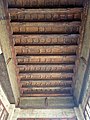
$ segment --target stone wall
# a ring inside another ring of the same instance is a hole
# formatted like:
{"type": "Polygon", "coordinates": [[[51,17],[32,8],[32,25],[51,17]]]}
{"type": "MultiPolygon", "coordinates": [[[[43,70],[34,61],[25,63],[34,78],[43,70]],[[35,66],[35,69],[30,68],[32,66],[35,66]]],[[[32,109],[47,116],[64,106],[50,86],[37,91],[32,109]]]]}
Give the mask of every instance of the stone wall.
{"type": "Polygon", "coordinates": [[[88,7],[89,7],[87,15],[87,19],[85,27],[85,32],[84,30],[85,33],[83,39],[83,44],[80,56],[78,57],[80,57],[80,61],[78,67],[78,71],[76,75],[76,79],[75,77],[76,81],[76,82],[74,90],[74,96],[76,100],[77,105],[79,105],[80,98],[83,82],[85,77],[85,73],[87,68],[88,61],[90,50],[90,2],[89,0],[88,7]]]}

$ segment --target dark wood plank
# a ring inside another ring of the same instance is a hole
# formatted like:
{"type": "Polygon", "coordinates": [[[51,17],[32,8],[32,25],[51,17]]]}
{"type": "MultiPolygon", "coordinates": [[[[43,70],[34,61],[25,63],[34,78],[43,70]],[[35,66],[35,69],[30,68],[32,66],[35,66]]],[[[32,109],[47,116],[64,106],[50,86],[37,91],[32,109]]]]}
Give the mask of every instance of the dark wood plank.
{"type": "Polygon", "coordinates": [[[72,71],[74,67],[74,65],[19,65],[17,66],[21,74],[22,73],[27,72],[27,73],[34,72],[72,72],[72,71]]]}
{"type": "Polygon", "coordinates": [[[24,33],[28,34],[35,33],[33,34],[39,33],[40,35],[40,33],[44,34],[48,33],[46,34],[50,33],[48,34],[53,33],[51,34],[56,33],[61,34],[59,33],[65,34],[63,33],[68,34],[74,33],[72,34],[77,33],[79,33],[79,29],[80,29],[81,22],[64,22],[60,23],[56,22],[49,22],[51,23],[47,22],[32,22],[34,23],[25,22],[19,23],[21,22],[13,22],[12,24],[11,22],[12,29],[14,34],[26,34],[24,33]]]}
{"type": "Polygon", "coordinates": [[[31,81],[25,81],[21,82],[22,89],[23,88],[28,88],[31,87],[29,88],[36,87],[44,87],[42,88],[47,87],[71,87],[72,81],[48,81],[47,83],[47,79],[46,81],[35,81],[29,82],[31,81]]]}
{"type": "Polygon", "coordinates": [[[76,55],[72,55],[68,56],[69,55],[65,56],[61,56],[63,55],[57,56],[35,56],[29,55],[31,56],[19,56],[15,57],[17,58],[17,64],[24,65],[29,64],[27,65],[31,64],[29,65],[34,64],[59,64],[57,65],[61,64],[65,64],[63,63],[68,64],[72,64],[73,63],[74,64],[76,59],[76,55]]]}
{"type": "Polygon", "coordinates": [[[76,54],[77,46],[78,45],[72,45],[68,46],[36,46],[38,47],[34,46],[15,46],[15,49],[16,55],[65,55],[72,54],[70,55],[75,54],[76,54]]]}
{"type": "Polygon", "coordinates": [[[79,21],[81,20],[81,14],[83,9],[81,8],[77,8],[59,9],[61,8],[55,9],[20,9],[12,8],[14,9],[9,9],[9,12],[11,17],[11,21],[13,22],[17,21],[18,22],[22,21],[20,22],[24,22],[27,21],[25,22],[38,21],[36,22],[43,21],[60,21],[58,22],[63,21],[76,21],[74,20],[79,21]]]}
{"type": "Polygon", "coordinates": [[[16,46],[33,45],[69,45],[72,44],[70,45],[75,45],[79,43],[79,39],[80,35],[79,34],[65,35],[35,35],[31,34],[33,35],[13,35],[13,44],[16,46]]]}
{"type": "Polygon", "coordinates": [[[72,77],[73,77],[73,73],[40,73],[42,74],[36,73],[30,73],[32,74],[28,73],[21,73],[19,74],[22,81],[23,78],[24,80],[27,79],[25,80],[30,79],[62,79],[65,78],[63,79],[67,78],[65,79],[72,77]]]}
{"type": "Polygon", "coordinates": [[[70,0],[64,1],[66,0],[62,1],[64,0],[24,0],[26,1],[20,0],[16,0],[18,1],[13,0],[9,0],[8,3],[9,3],[9,7],[12,7],[10,8],[14,7],[18,7],[23,8],[21,7],[30,8],[38,8],[42,7],[40,8],[47,7],[76,7],[74,6],[79,7],[83,6],[83,0],[72,0],[74,1],[70,0]]]}

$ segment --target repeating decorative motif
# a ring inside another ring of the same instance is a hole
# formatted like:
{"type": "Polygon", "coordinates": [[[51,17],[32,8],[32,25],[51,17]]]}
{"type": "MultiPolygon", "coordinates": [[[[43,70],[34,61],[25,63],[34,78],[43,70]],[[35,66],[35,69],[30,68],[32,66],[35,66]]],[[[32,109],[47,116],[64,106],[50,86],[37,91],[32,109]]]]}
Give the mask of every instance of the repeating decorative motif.
{"type": "Polygon", "coordinates": [[[32,96],[40,96],[44,97],[53,96],[51,97],[60,96],[72,96],[72,87],[74,75],[74,73],[76,69],[76,61],[78,57],[78,52],[80,41],[80,36],[82,23],[83,1],[81,0],[48,0],[16,0],[18,1],[13,0],[9,0],[8,3],[8,10],[10,17],[10,24],[12,32],[12,39],[13,37],[12,43],[16,67],[18,83],[19,83],[20,90],[20,94],[22,97],[27,96],[27,97],[32,96]]]}
{"type": "Polygon", "coordinates": [[[82,4],[83,0],[77,1],[79,0],[72,0],[74,1],[66,0],[67,1],[59,0],[25,0],[25,2],[22,1],[24,0],[16,0],[18,1],[13,0],[9,0],[9,7],[13,6],[16,7],[23,7],[28,8],[28,7],[32,8],[32,7],[36,8],[39,7],[37,8],[42,7],[54,7],[52,6],[59,7],[66,7],[71,6],[75,7],[75,6],[79,7],[83,5],[82,4]]]}
{"type": "Polygon", "coordinates": [[[23,9],[25,10],[16,9],[12,10],[14,9],[10,9],[9,11],[11,15],[11,19],[13,20],[13,18],[15,22],[15,20],[18,21],[57,21],[55,20],[59,21],[63,21],[67,20],[71,21],[72,19],[75,20],[80,20],[82,9],[83,8],[76,8],[66,9],[62,9],[58,8],[60,9],[41,9],[37,10],[39,9],[34,10],[36,9],[29,10],[29,9],[27,10],[23,9]]]}
{"type": "Polygon", "coordinates": [[[67,34],[68,31],[68,34],[70,34],[74,32],[75,33],[79,33],[79,28],[81,23],[80,22],[76,22],[66,23],[68,22],[60,23],[53,23],[55,22],[51,23],[41,22],[36,23],[38,22],[31,23],[27,22],[28,23],[23,22],[25,23],[18,22],[20,23],[16,22],[13,22],[15,23],[11,23],[13,32],[14,34],[17,33],[22,34],[27,33],[25,34],[29,33],[27,34],[32,33],[37,33],[35,34],[39,33],[38,34],[40,33],[44,34],[42,33],[47,34],[45,33],[49,34],[48,33],[56,34],[54,33],[59,34],[57,33],[67,34]]]}
{"type": "Polygon", "coordinates": [[[31,54],[35,55],[39,54],[40,55],[44,55],[42,54],[47,55],[45,54],[49,55],[47,54],[52,55],[56,55],[54,54],[58,55],[65,54],[65,55],[70,54],[75,54],[77,47],[78,46],[54,46],[56,47],[52,46],[36,46],[38,47],[34,46],[16,46],[15,49],[16,55],[22,55],[22,54],[26,55],[24,54],[29,55],[33,55],[31,54]]]}
{"type": "Polygon", "coordinates": [[[20,73],[20,78],[23,79],[66,79],[72,77],[73,77],[73,73],[41,73],[43,74],[37,73],[20,73]]]}
{"type": "Polygon", "coordinates": [[[72,72],[72,70],[74,66],[75,65],[41,65],[43,66],[37,65],[21,65],[17,68],[19,68],[20,73],[23,73],[23,71],[27,73],[28,71],[28,73],[31,72],[64,72],[64,71],[68,72],[72,72]]]}
{"type": "Polygon", "coordinates": [[[52,45],[65,45],[74,44],[78,44],[79,40],[79,35],[75,34],[73,35],[14,35],[13,38],[13,42],[15,46],[18,46],[23,45],[21,46],[26,45],[44,45],[42,44],[47,45],[49,45],[47,44],[52,45]]]}
{"type": "Polygon", "coordinates": [[[23,63],[23,65],[28,64],[28,65],[32,63],[33,64],[37,64],[35,63],[39,64],[37,63],[42,64],[43,63],[44,64],[48,64],[52,63],[53,64],[58,64],[58,66],[61,62],[62,64],[66,63],[67,64],[74,63],[76,59],[76,56],[75,55],[67,56],[50,56],[52,55],[48,56],[32,56],[34,55],[26,56],[26,58],[23,54],[23,56],[17,56],[17,64],[18,64],[22,65],[23,63]]]}

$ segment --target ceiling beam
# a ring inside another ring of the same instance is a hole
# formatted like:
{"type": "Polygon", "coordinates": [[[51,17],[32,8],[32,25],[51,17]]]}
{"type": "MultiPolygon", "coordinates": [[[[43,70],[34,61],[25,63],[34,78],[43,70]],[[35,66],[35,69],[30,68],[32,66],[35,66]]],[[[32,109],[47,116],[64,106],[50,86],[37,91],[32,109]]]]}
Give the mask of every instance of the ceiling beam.
{"type": "Polygon", "coordinates": [[[32,108],[37,108],[35,109],[40,108],[50,108],[48,109],[53,108],[51,109],[56,108],[56,109],[63,108],[70,108],[74,107],[73,97],[24,97],[22,98],[21,96],[19,106],[22,110],[23,109],[29,108],[27,109],[32,108]]]}
{"type": "Polygon", "coordinates": [[[79,43],[79,39],[80,35],[78,34],[72,34],[70,35],[66,34],[62,35],[64,34],[60,35],[59,34],[53,35],[54,34],[50,35],[45,35],[47,34],[43,35],[37,35],[39,34],[33,35],[34,34],[26,35],[28,34],[24,35],[26,34],[22,35],[13,35],[13,44],[16,46],[22,46],[26,45],[30,46],[37,45],[35,46],[41,45],[45,45],[43,46],[48,45],[48,46],[53,45],[77,45],[79,43]]]}
{"type": "Polygon", "coordinates": [[[76,0],[72,0],[74,1],[70,0],[65,1],[61,0],[62,1],[58,0],[57,1],[55,0],[44,0],[40,1],[36,0],[26,0],[24,3],[23,0],[20,1],[18,0],[16,2],[13,0],[9,0],[9,7],[12,8],[17,8],[15,7],[19,8],[23,8],[21,7],[26,8],[38,8],[42,7],[40,8],[47,7],[48,9],[48,5],[51,9],[54,5],[56,7],[54,8],[63,7],[70,7],[71,6],[76,7],[74,6],[78,7],[82,7],[83,5],[83,0],[78,0],[80,1],[76,0]]]}
{"type": "Polygon", "coordinates": [[[46,21],[51,22],[53,21],[57,21],[59,22],[62,21],[60,22],[65,21],[76,21],[74,20],[79,21],[81,20],[81,13],[83,9],[84,8],[69,8],[71,9],[67,8],[69,9],[65,8],[61,9],[62,8],[54,9],[24,9],[12,8],[14,9],[9,9],[9,12],[11,16],[11,21],[13,22],[17,21],[16,22],[22,21],[20,22],[27,22],[36,21],[38,22],[43,21],[41,22],[46,21]]]}
{"type": "Polygon", "coordinates": [[[79,29],[80,29],[81,22],[80,22],[74,21],[76,22],[64,22],[60,23],[56,22],[30,22],[32,23],[28,22],[11,22],[11,26],[13,34],[16,34],[14,35],[19,34],[32,34],[30,33],[34,34],[38,34],[36,33],[41,34],[57,34],[55,33],[60,34],[72,34],[72,33],[74,34],[79,33],[79,29]]]}
{"type": "Polygon", "coordinates": [[[35,56],[31,55],[30,57],[28,56],[23,56],[25,55],[21,56],[16,56],[17,61],[18,65],[24,65],[29,64],[27,65],[32,64],[46,64],[44,65],[49,64],[56,64],[54,65],[59,64],[57,65],[64,64],[73,64],[71,63],[75,64],[75,61],[77,57],[75,56],[77,55],[65,55],[67,56],[62,55],[58,56],[60,55],[56,56],[50,56],[52,55],[48,56],[44,55],[46,56],[35,56]]]}

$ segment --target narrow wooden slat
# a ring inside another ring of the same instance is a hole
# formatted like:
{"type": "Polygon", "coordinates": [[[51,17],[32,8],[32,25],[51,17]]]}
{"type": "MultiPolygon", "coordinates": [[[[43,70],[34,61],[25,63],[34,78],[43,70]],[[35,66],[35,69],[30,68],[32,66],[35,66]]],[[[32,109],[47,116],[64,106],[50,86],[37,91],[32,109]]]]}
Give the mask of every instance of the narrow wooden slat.
{"type": "Polygon", "coordinates": [[[26,34],[32,33],[36,33],[34,34],[39,33],[45,33],[43,34],[50,33],[64,33],[62,34],[67,33],[69,34],[74,33],[79,33],[79,29],[80,29],[81,22],[61,22],[63,23],[52,22],[48,23],[50,22],[35,22],[31,23],[27,22],[19,23],[21,22],[14,22],[12,23],[11,24],[13,33],[16,34],[23,34],[28,33],[26,34]]]}
{"type": "Polygon", "coordinates": [[[72,82],[72,76],[65,78],[52,79],[54,78],[46,79],[21,79],[20,81],[21,83],[26,82],[53,82],[54,81],[59,82],[57,81],[61,82],[59,81],[68,82],[72,82]]]}
{"type": "Polygon", "coordinates": [[[72,83],[72,81],[65,81],[61,80],[63,81],[47,81],[49,82],[45,81],[31,81],[33,82],[27,81],[21,81],[21,85],[23,88],[34,87],[70,87],[72,83]]]}
{"type": "Polygon", "coordinates": [[[65,45],[74,44],[78,44],[79,40],[79,36],[80,38],[79,34],[75,34],[71,35],[13,35],[13,44],[16,46],[31,45],[65,45]]]}
{"type": "Polygon", "coordinates": [[[22,94],[22,95],[26,96],[24,95],[29,96],[33,96],[35,93],[36,96],[47,96],[51,94],[52,96],[56,96],[54,95],[59,96],[60,95],[61,97],[61,94],[66,94],[64,95],[68,94],[67,95],[69,94],[70,96],[72,88],[70,87],[71,88],[67,87],[69,88],[60,88],[54,89],[56,88],[52,88],[48,89],[50,88],[44,89],[45,88],[41,89],[34,89],[36,88],[32,89],[26,89],[28,88],[24,89],[26,88],[21,88],[20,90],[22,94]],[[45,95],[45,94],[46,94],[47,95],[45,95]]]}
{"type": "Polygon", "coordinates": [[[69,72],[73,70],[74,66],[75,65],[20,65],[18,66],[17,66],[20,72],[20,73],[29,72],[68,72],[69,70],[69,72]]]}
{"type": "Polygon", "coordinates": [[[61,96],[66,95],[71,95],[72,88],[70,87],[66,87],[68,88],[52,88],[48,89],[50,88],[43,89],[45,88],[38,89],[40,88],[36,89],[35,88],[33,89],[29,89],[25,88],[27,89],[23,88],[24,89],[21,88],[20,92],[21,90],[21,96],[25,96],[23,97],[28,96],[44,96],[42,97],[46,96],[50,96],[48,95],[53,96],[59,96],[63,95],[61,96]]]}
{"type": "Polygon", "coordinates": [[[24,79],[62,79],[65,78],[63,79],[67,78],[65,79],[72,77],[73,77],[73,73],[40,73],[42,74],[36,73],[30,73],[32,74],[28,73],[21,73],[19,74],[20,76],[21,81],[22,79],[26,80],[24,79]]]}
{"type": "Polygon", "coordinates": [[[26,1],[20,0],[16,0],[18,1],[12,0],[10,0],[8,1],[9,7],[13,8],[11,7],[20,7],[31,8],[35,7],[33,8],[38,8],[43,7],[41,8],[46,7],[69,7],[67,6],[76,7],[74,6],[78,7],[76,6],[82,6],[83,4],[83,0],[72,0],[74,1],[70,0],[66,0],[68,1],[62,0],[24,0],[26,1]]]}
{"type": "Polygon", "coordinates": [[[33,90],[37,91],[41,91],[41,92],[46,91],[52,91],[57,90],[55,91],[64,90],[71,90],[73,88],[69,87],[65,87],[59,86],[61,87],[57,87],[53,86],[55,87],[42,87],[44,88],[40,87],[30,87],[24,88],[26,87],[21,87],[21,90],[29,91],[27,90],[31,91],[35,91],[33,90]],[[44,90],[42,90],[42,89],[43,89],[44,90]]]}
{"type": "Polygon", "coordinates": [[[69,64],[70,63],[74,63],[76,59],[76,56],[74,55],[70,55],[72,56],[19,56],[15,57],[17,58],[17,64],[22,64],[20,65],[29,64],[60,64],[64,63],[69,64]]]}
{"type": "Polygon", "coordinates": [[[48,87],[42,88],[36,87],[38,88],[34,87],[35,88],[20,88],[21,93],[24,94],[56,94],[54,93],[59,94],[61,93],[62,94],[66,92],[68,94],[70,94],[72,90],[72,87],[48,87]]]}
{"type": "Polygon", "coordinates": [[[22,54],[27,55],[54,55],[52,54],[57,55],[60,54],[58,55],[65,54],[63,55],[70,54],[75,54],[77,49],[77,46],[76,45],[72,46],[74,45],[70,46],[36,46],[38,47],[34,46],[15,46],[15,49],[16,55],[24,55],[22,54]]]}
{"type": "Polygon", "coordinates": [[[55,93],[55,92],[51,94],[52,93],[48,94],[50,93],[45,94],[47,93],[43,94],[39,93],[38,94],[34,93],[28,91],[28,93],[24,92],[24,93],[19,95],[22,97],[67,97],[72,96],[72,94],[64,92],[65,93],[61,93],[61,91],[58,92],[60,93],[55,93]],[[25,95],[25,93],[26,93],[26,94],[25,95]]]}
{"type": "Polygon", "coordinates": [[[11,21],[19,21],[17,22],[22,21],[22,22],[24,21],[28,21],[26,22],[31,21],[39,21],[37,22],[42,21],[60,21],[58,22],[62,21],[81,20],[81,13],[83,9],[81,8],[75,8],[61,9],[57,8],[59,9],[9,9],[9,13],[11,17],[11,21]]]}

